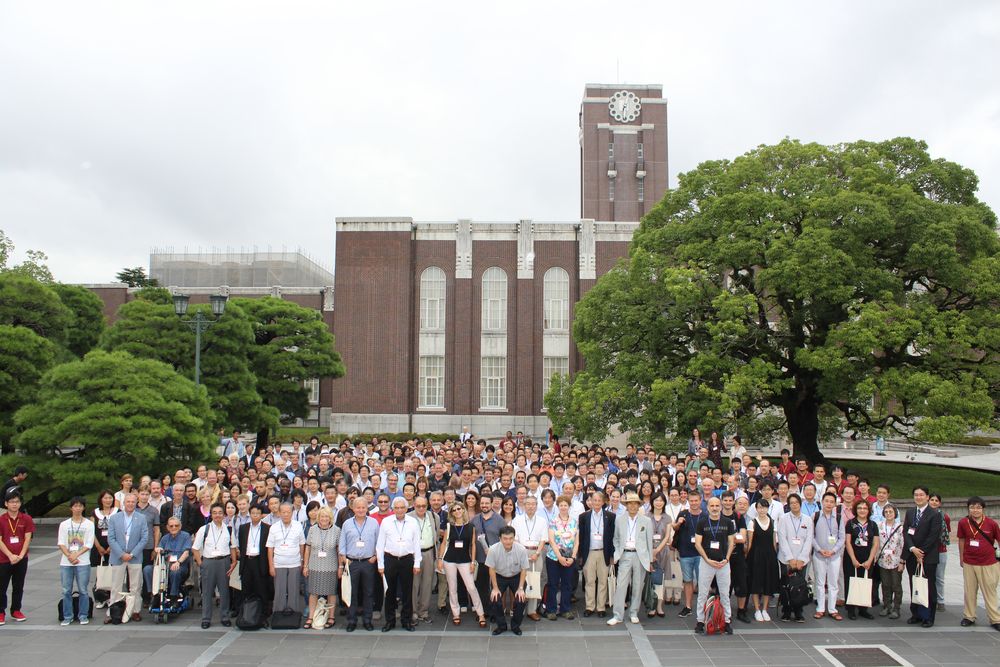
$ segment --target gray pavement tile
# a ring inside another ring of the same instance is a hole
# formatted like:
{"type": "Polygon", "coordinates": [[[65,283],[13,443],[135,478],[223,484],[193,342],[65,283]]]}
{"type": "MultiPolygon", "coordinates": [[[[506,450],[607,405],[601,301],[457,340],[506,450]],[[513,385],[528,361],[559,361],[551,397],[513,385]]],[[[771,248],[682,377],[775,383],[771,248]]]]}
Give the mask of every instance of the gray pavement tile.
{"type": "Polygon", "coordinates": [[[413,659],[389,658],[381,658],[377,659],[370,659],[364,663],[364,667],[417,667],[417,661],[413,659]]]}
{"type": "Polygon", "coordinates": [[[139,664],[151,654],[143,653],[106,653],[99,658],[99,663],[104,667],[131,667],[139,664]]]}
{"type": "Polygon", "coordinates": [[[256,659],[252,656],[221,656],[221,655],[208,664],[213,665],[243,665],[254,666],[264,664],[264,658],[258,658],[256,659]]]}

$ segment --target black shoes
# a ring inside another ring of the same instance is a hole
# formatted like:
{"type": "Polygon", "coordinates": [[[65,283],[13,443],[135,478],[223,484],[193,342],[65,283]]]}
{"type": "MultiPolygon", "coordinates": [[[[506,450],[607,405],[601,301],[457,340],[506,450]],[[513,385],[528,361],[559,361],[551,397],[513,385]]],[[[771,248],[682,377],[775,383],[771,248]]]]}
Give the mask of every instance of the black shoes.
{"type": "Polygon", "coordinates": [[[202,629],[209,629],[211,625],[209,621],[202,621],[201,626],[202,629]]]}
{"type": "Polygon", "coordinates": [[[697,622],[695,628],[695,633],[698,634],[704,634],[705,628],[704,623],[702,622],[697,622]]]}
{"type": "Polygon", "coordinates": [[[852,609],[848,609],[847,614],[849,619],[852,620],[857,620],[857,613],[855,609],[851,608],[852,609]]]}
{"type": "MultiPolygon", "coordinates": [[[[515,636],[521,636],[523,631],[519,628],[514,628],[513,627],[512,632],[515,636]]],[[[997,624],[993,627],[999,630],[1000,630],[1000,624],[997,624]]]]}
{"type": "Polygon", "coordinates": [[[221,625],[224,627],[230,627],[232,626],[232,622],[228,619],[225,619],[221,620],[221,625]]]}
{"type": "Polygon", "coordinates": [[[492,631],[492,636],[497,636],[503,634],[507,629],[506,627],[502,627],[498,626],[492,631]]]}
{"type": "Polygon", "coordinates": [[[365,622],[363,625],[364,629],[369,632],[374,630],[374,625],[370,622],[365,622]]]}
{"type": "Polygon", "coordinates": [[[597,612],[598,617],[603,619],[604,618],[606,617],[607,613],[605,610],[601,610],[597,612]]]}
{"type": "Polygon", "coordinates": [[[907,619],[906,623],[909,625],[913,625],[920,624],[922,623],[921,619],[915,616],[913,616],[908,619],[907,619]]]}
{"type": "Polygon", "coordinates": [[[683,618],[689,617],[690,616],[692,612],[691,608],[687,607],[683,607],[681,611],[679,612],[678,617],[683,618]]]}
{"type": "Polygon", "coordinates": [[[964,618],[963,618],[960,624],[963,627],[969,627],[974,625],[976,621],[964,618]]]}
{"type": "Polygon", "coordinates": [[[724,627],[724,633],[728,635],[732,635],[733,633],[732,623],[726,623],[724,627]]]}
{"type": "Polygon", "coordinates": [[[407,623],[409,624],[404,624],[403,627],[406,631],[411,632],[415,632],[416,628],[414,623],[407,623]]]}
{"type": "Polygon", "coordinates": [[[873,620],[874,616],[868,611],[864,609],[858,611],[858,616],[865,619],[869,620],[873,620]]]}
{"type": "Polygon", "coordinates": [[[922,628],[926,629],[931,628],[934,626],[934,622],[929,620],[928,621],[924,621],[921,625],[922,628]]]}
{"type": "Polygon", "coordinates": [[[395,623],[393,622],[389,622],[385,623],[381,630],[383,633],[391,631],[395,627],[395,623]]]}
{"type": "Polygon", "coordinates": [[[584,612],[584,617],[589,617],[593,615],[593,610],[587,609],[584,612]]]}
{"type": "Polygon", "coordinates": [[[355,631],[357,627],[357,623],[348,623],[346,627],[346,632],[350,633],[355,631]]]}
{"type": "Polygon", "coordinates": [[[995,624],[991,624],[991,626],[994,630],[999,631],[1000,631],[1000,623],[993,623],[995,624]]]}

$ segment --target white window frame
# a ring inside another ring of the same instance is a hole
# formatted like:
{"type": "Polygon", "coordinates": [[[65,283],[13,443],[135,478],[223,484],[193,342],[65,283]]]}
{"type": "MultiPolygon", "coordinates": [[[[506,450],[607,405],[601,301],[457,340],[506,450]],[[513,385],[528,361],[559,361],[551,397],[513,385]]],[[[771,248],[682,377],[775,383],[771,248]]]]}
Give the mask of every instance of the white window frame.
{"type": "Polygon", "coordinates": [[[446,320],[446,277],[443,270],[435,266],[424,268],[421,274],[420,281],[420,331],[444,331],[446,320]]]}
{"type": "Polygon", "coordinates": [[[437,355],[426,355],[419,358],[418,374],[419,380],[418,407],[424,409],[439,409],[444,408],[444,357],[437,355]]]}
{"type": "Polygon", "coordinates": [[[569,331],[569,315],[570,283],[568,271],[560,267],[551,267],[546,271],[543,281],[543,331],[569,331]]]}
{"type": "Polygon", "coordinates": [[[480,408],[486,410],[506,410],[507,366],[507,358],[497,356],[481,357],[480,380],[480,408]]]}
{"type": "Polygon", "coordinates": [[[551,385],[552,376],[557,373],[563,376],[569,375],[569,358],[564,356],[554,357],[547,356],[543,358],[543,396],[547,394],[551,385]]]}
{"type": "Polygon", "coordinates": [[[320,401],[320,382],[319,378],[310,378],[302,381],[302,383],[307,392],[308,398],[309,405],[318,405],[320,401]]]}
{"type": "Polygon", "coordinates": [[[481,323],[481,331],[494,332],[505,332],[507,327],[507,274],[503,269],[494,266],[487,269],[482,275],[482,293],[481,302],[482,306],[481,323]]]}

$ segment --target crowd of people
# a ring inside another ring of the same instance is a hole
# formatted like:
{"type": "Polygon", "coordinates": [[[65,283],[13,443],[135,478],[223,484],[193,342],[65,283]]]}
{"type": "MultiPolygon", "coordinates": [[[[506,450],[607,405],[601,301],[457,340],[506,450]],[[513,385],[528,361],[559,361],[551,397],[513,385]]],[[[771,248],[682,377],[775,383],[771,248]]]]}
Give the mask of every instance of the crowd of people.
{"type": "MultiPolygon", "coordinates": [[[[348,630],[412,630],[437,611],[459,626],[471,611],[478,627],[521,635],[522,622],[597,616],[610,625],[663,618],[672,605],[680,618],[696,614],[696,632],[733,633],[733,618],[747,624],[770,622],[772,607],[782,622],[805,623],[808,605],[816,622],[901,617],[907,598],[906,623],[931,627],[945,603],[943,582],[952,518],[940,510],[941,498],[922,486],[912,489],[912,507],[896,508],[890,488],[843,469],[781,453],[780,461],[750,456],[737,437],[728,442],[714,434],[704,442],[695,429],[685,454],[657,453],[649,446],[608,447],[541,443],[511,432],[494,445],[464,433],[454,441],[303,443],[256,448],[237,433],[221,438],[219,462],[158,476],[122,476],[119,489],[102,491],[91,509],[81,496],[70,501],[71,516],[59,526],[57,544],[61,552],[62,624],[87,623],[91,596],[111,607],[126,597],[149,602],[156,595],[176,601],[195,595],[201,602],[201,627],[210,628],[217,608],[220,624],[229,626],[251,598],[265,603],[264,616],[291,618],[302,628],[334,628],[340,608],[348,630]],[[154,568],[165,574],[154,587],[154,568]]],[[[977,596],[982,595],[991,627],[1000,631],[998,600],[1000,525],[984,515],[985,501],[973,496],[956,532],[965,585],[962,626],[975,624],[977,596]]],[[[28,471],[20,467],[2,490],[7,512],[0,517],[0,626],[6,621],[9,586],[11,619],[25,621],[21,605],[34,523],[20,508],[28,471]]],[[[130,621],[142,620],[141,606],[130,607],[130,621]]]]}

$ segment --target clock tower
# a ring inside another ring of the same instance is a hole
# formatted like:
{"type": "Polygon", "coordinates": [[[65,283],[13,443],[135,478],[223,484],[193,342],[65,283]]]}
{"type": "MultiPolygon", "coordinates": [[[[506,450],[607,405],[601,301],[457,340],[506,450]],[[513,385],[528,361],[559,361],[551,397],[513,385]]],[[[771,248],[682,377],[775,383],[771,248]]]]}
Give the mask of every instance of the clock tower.
{"type": "Polygon", "coordinates": [[[663,98],[661,85],[605,84],[587,84],[579,113],[581,218],[607,222],[638,222],[666,193],[668,181],[667,138],[667,100],[663,98]]]}

